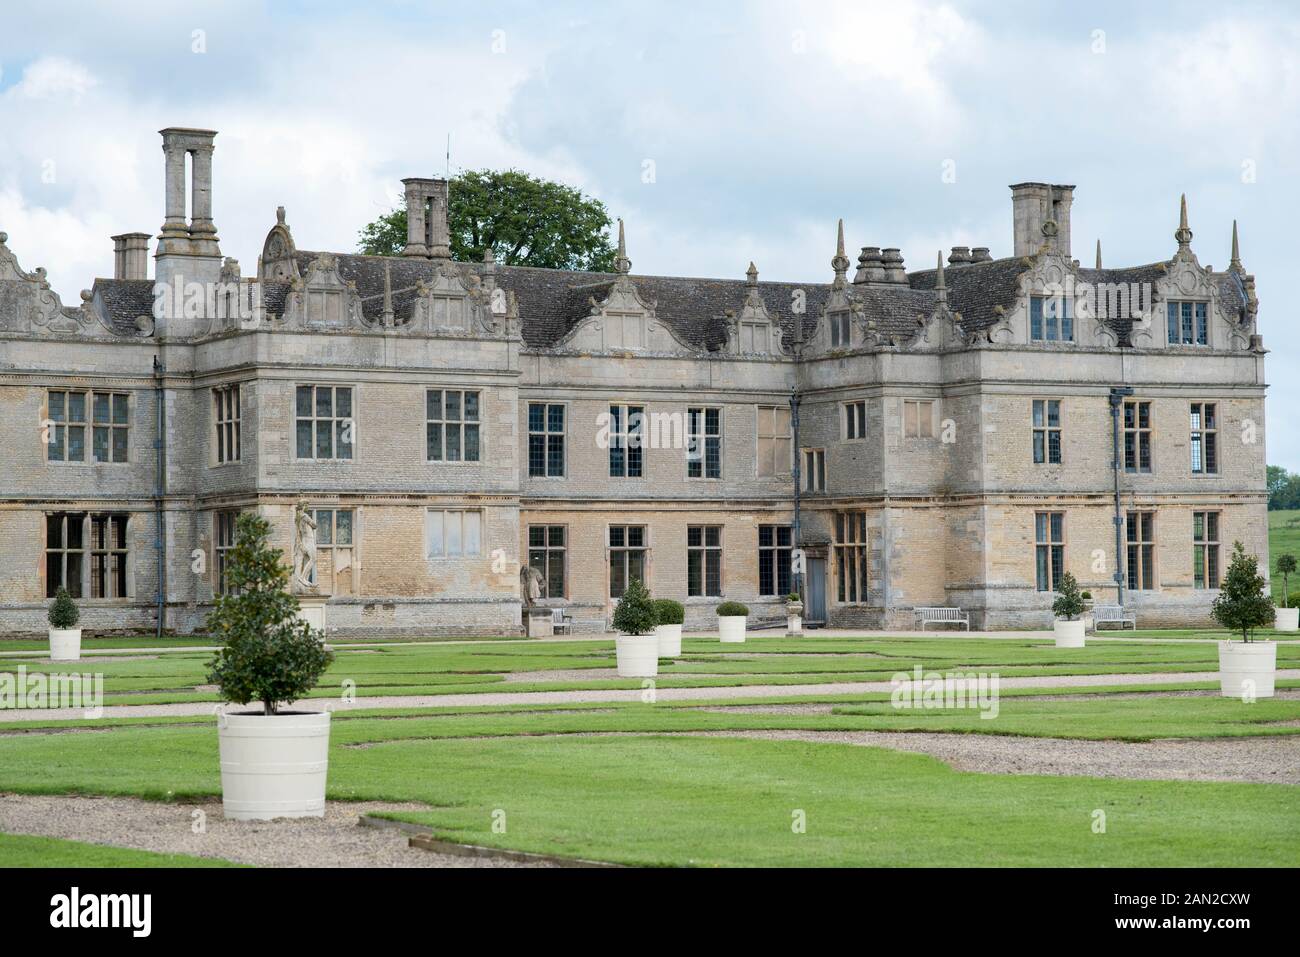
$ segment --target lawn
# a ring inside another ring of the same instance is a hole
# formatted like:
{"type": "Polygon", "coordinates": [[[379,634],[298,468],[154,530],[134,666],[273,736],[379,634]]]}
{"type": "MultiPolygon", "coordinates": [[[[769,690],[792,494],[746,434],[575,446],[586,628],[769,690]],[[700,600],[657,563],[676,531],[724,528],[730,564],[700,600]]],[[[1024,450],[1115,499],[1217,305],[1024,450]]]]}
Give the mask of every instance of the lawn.
{"type": "MultiPolygon", "coordinates": [[[[1268,512],[1269,528],[1270,564],[1272,592],[1275,602],[1280,605],[1283,592],[1283,578],[1276,573],[1277,559],[1280,554],[1289,553],[1293,555],[1300,561],[1300,510],[1274,510],[1268,512]]],[[[1290,578],[1290,588],[1292,593],[1300,592],[1300,575],[1292,574],[1290,578]]]]}
{"type": "Polygon", "coordinates": [[[164,854],[38,836],[0,834],[0,861],[6,867],[73,868],[120,868],[235,867],[239,865],[220,860],[175,854],[164,854]]]}
{"type": "MultiPolygon", "coordinates": [[[[1007,676],[1216,671],[1216,645],[1190,642],[1095,642],[1080,650],[1057,650],[1045,639],[982,640],[927,635],[884,639],[754,637],[741,647],[688,638],[681,660],[665,664],[659,685],[784,685],[789,692],[761,703],[814,701],[830,706],[811,713],[723,712],[709,707],[747,699],[374,709],[335,714],[327,795],[334,800],[420,801],[430,809],[391,815],[430,826],[440,835],[467,842],[634,864],[709,865],[894,865],[1235,866],[1245,841],[1259,853],[1251,862],[1291,866],[1300,860],[1300,804],[1291,785],[960,773],[927,756],[844,744],[673,735],[709,731],[909,731],[1129,741],[1300,734],[1300,699],[1280,698],[1248,704],[1215,696],[1141,695],[1144,685],[1057,689],[1003,689],[996,718],[983,720],[975,710],[897,710],[886,693],[800,695],[801,683],[886,680],[896,672],[985,671],[1007,676]],[[1106,833],[1092,831],[1097,810],[1106,814],[1106,833]],[[495,811],[505,813],[505,832],[492,830],[495,811]],[[806,815],[806,832],[791,830],[798,811],[806,815]]],[[[220,795],[216,726],[211,715],[121,719],[110,714],[96,721],[47,722],[73,734],[40,731],[40,725],[0,721],[0,792],[122,795],[178,802],[220,795]]],[[[354,684],[357,695],[640,687],[639,680],[576,677],[613,664],[612,641],[375,646],[340,651],[318,694],[334,698],[354,684]]],[[[176,651],[145,659],[98,660],[77,667],[104,672],[115,701],[216,700],[202,685],[208,654],[176,651]]],[[[47,859],[99,861],[116,851],[52,841],[47,859]]],[[[0,837],[5,862],[47,861],[42,851],[8,844],[0,837]]],[[[1300,667],[1300,645],[1280,645],[1279,666],[1300,667]]]]}

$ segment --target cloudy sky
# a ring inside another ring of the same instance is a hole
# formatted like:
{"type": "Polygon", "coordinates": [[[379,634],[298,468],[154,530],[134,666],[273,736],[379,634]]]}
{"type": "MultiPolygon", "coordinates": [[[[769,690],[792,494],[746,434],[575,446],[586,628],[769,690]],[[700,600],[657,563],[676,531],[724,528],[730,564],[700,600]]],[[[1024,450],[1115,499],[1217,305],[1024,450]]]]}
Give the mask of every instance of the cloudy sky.
{"type": "Polygon", "coordinates": [[[163,217],[161,127],[176,125],[218,129],[213,206],[224,252],[252,268],[277,205],[284,205],[300,247],[350,251],[360,226],[397,203],[402,176],[442,174],[449,135],[452,169],[512,166],[579,186],[627,220],[630,257],[637,272],[740,277],[752,258],[764,279],[827,280],[836,218],[844,217],[849,245],[899,245],[910,267],[930,266],[939,247],[987,245],[997,257],[1011,250],[1010,182],[1037,180],[1077,184],[1072,226],[1075,256],[1089,264],[1098,237],[1108,266],[1152,262],[1172,255],[1179,194],[1185,192],[1201,263],[1226,267],[1232,219],[1240,220],[1243,263],[1258,276],[1262,333],[1270,350],[1269,461],[1300,471],[1300,434],[1292,415],[1300,401],[1300,321],[1287,315],[1285,278],[1300,211],[1300,11],[1285,4],[997,2],[535,3],[130,2],[96,5],[46,1],[7,8],[0,43],[0,226],[26,269],[43,264],[65,302],[112,268],[111,233],[158,230],[163,217]]]}

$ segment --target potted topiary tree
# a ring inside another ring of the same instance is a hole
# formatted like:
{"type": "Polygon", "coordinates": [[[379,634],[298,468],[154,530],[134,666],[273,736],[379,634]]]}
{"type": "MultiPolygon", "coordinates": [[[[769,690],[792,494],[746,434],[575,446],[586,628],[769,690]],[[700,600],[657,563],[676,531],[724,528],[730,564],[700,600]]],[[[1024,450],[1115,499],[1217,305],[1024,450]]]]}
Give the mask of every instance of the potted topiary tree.
{"type": "Polygon", "coordinates": [[[736,601],[725,601],[716,606],[715,610],[718,617],[720,636],[720,641],[726,643],[741,643],[745,642],[748,607],[736,601]]]}
{"type": "Polygon", "coordinates": [[[1283,578],[1283,607],[1276,610],[1276,621],[1275,628],[1280,631],[1295,631],[1300,630],[1300,609],[1288,599],[1289,581],[1289,575],[1297,570],[1297,564],[1295,556],[1290,553],[1284,553],[1278,556],[1277,569],[1283,578]]]}
{"type": "Polygon", "coordinates": [[[614,610],[613,626],[619,633],[616,638],[616,650],[617,672],[620,677],[654,677],[658,671],[658,639],[654,632],[657,625],[656,610],[648,590],[640,580],[633,578],[614,610]]]}
{"type": "Polygon", "coordinates": [[[787,637],[801,636],[802,632],[802,615],[804,608],[801,598],[797,592],[791,592],[787,597],[786,607],[787,619],[787,637]]]}
{"type": "Polygon", "coordinates": [[[1265,590],[1265,581],[1258,569],[1258,559],[1253,555],[1247,555],[1241,542],[1237,540],[1229,566],[1220,586],[1220,591],[1212,606],[1212,615],[1217,622],[1228,630],[1241,633],[1242,641],[1223,641],[1219,643],[1220,679],[1222,696],[1253,699],[1273,696],[1276,667],[1276,642],[1254,640],[1254,630],[1273,624],[1276,610],[1265,590]]]}
{"type": "Polygon", "coordinates": [[[241,705],[260,701],[260,710],[219,714],[218,722],[223,804],[226,817],[237,820],[266,820],[279,817],[323,817],[331,713],[282,710],[282,706],[299,699],[314,687],[333,658],[318,632],[298,616],[298,601],[288,590],[289,572],[281,562],[281,552],[268,546],[269,522],[250,512],[237,518],[235,540],[225,569],[230,592],[218,598],[207,620],[209,634],[222,644],[209,666],[208,680],[217,686],[224,701],[241,705]]]}
{"type": "Polygon", "coordinates": [[[82,629],[76,627],[79,620],[79,611],[65,587],[59,587],[48,613],[50,657],[54,661],[74,661],[80,659],[82,629]]]}
{"type": "Polygon", "coordinates": [[[658,658],[673,658],[681,655],[681,639],[685,613],[685,609],[682,603],[669,599],[657,599],[653,602],[657,624],[655,630],[658,646],[658,658]]]}
{"type": "Polygon", "coordinates": [[[1084,611],[1084,603],[1076,580],[1072,573],[1067,571],[1062,576],[1057,589],[1058,594],[1052,605],[1052,610],[1055,616],[1054,629],[1055,646],[1062,648],[1080,648],[1085,646],[1085,622],[1078,618],[1084,611]]]}

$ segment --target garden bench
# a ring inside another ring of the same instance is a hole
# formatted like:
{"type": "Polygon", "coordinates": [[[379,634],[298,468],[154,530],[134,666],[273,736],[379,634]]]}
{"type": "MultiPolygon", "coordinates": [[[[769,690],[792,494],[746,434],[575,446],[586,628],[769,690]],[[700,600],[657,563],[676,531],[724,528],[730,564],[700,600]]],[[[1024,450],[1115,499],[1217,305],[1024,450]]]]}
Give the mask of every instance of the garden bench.
{"type": "Polygon", "coordinates": [[[964,626],[968,632],[970,628],[969,616],[962,609],[955,607],[917,607],[914,609],[922,631],[929,623],[942,624],[955,624],[964,626]]]}
{"type": "Polygon", "coordinates": [[[565,609],[558,607],[552,609],[552,620],[553,632],[556,634],[572,634],[572,620],[565,613],[565,609]]]}
{"type": "Polygon", "coordinates": [[[1121,631],[1126,623],[1136,630],[1136,617],[1134,613],[1126,611],[1122,605],[1096,605],[1092,612],[1094,631],[1104,623],[1118,623],[1121,631]]]}

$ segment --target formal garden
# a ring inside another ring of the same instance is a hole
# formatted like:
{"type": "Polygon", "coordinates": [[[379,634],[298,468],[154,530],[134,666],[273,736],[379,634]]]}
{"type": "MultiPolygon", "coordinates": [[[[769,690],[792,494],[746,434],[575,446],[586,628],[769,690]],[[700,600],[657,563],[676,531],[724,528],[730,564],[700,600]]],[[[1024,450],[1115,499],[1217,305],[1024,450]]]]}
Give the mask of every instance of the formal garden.
{"type": "MultiPolygon", "coordinates": [[[[732,602],[718,613],[738,621],[727,634],[682,634],[681,607],[633,587],[614,617],[622,635],[546,639],[332,641],[328,650],[295,612],[287,577],[250,515],[231,562],[241,593],[219,604],[206,638],[78,638],[77,664],[50,659],[76,627],[76,606],[55,602],[50,640],[10,641],[0,646],[0,687],[55,690],[57,675],[77,671],[103,675],[94,699],[60,709],[6,706],[0,717],[0,857],[13,864],[106,866],[342,863],[511,866],[572,861],[652,865],[1282,866],[1300,860],[1300,648],[1293,636],[1258,623],[1263,579],[1244,562],[1229,568],[1224,590],[1243,589],[1222,630],[1091,632],[1080,647],[1046,632],[997,637],[942,633],[879,635],[746,629],[745,606],[732,602]],[[1277,655],[1270,683],[1229,686],[1220,644],[1227,641],[1277,655]],[[294,779],[258,793],[268,761],[295,764],[294,779]],[[264,753],[283,728],[303,753],[264,753]]],[[[1084,598],[1064,585],[1057,617],[1072,622],[1084,610],[1084,598]]]]}

